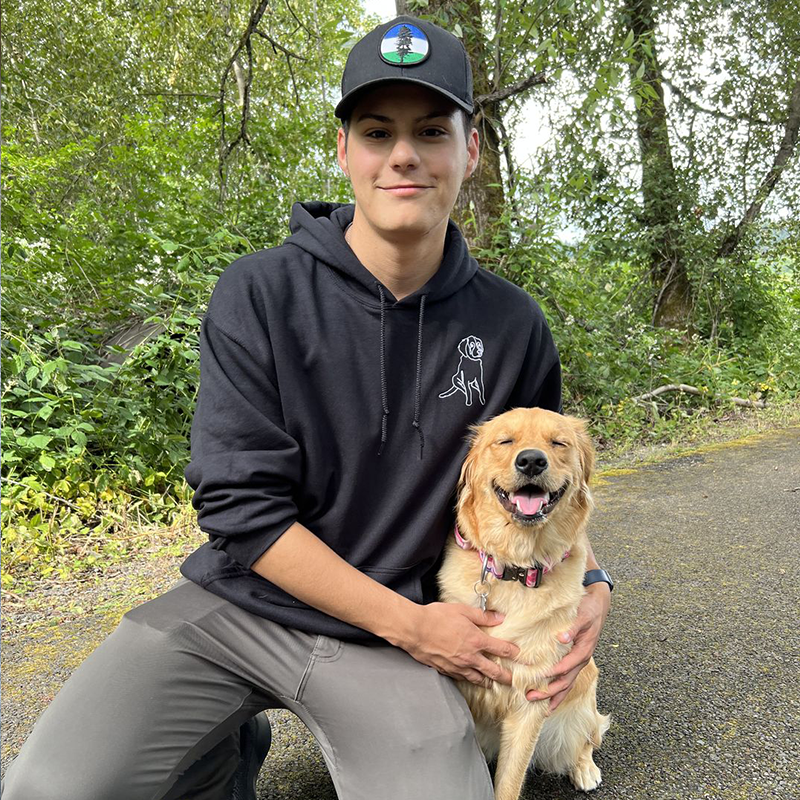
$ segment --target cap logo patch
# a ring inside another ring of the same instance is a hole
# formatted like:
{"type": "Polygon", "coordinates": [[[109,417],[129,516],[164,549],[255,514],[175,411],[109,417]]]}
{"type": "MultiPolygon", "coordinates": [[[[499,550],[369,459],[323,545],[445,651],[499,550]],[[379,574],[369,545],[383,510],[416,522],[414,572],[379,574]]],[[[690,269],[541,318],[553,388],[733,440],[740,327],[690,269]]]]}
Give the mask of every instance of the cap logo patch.
{"type": "Polygon", "coordinates": [[[425,60],[430,52],[430,44],[427,36],[421,29],[411,23],[403,23],[395,26],[385,33],[380,43],[380,56],[387,63],[397,66],[402,66],[416,64],[425,60]]]}

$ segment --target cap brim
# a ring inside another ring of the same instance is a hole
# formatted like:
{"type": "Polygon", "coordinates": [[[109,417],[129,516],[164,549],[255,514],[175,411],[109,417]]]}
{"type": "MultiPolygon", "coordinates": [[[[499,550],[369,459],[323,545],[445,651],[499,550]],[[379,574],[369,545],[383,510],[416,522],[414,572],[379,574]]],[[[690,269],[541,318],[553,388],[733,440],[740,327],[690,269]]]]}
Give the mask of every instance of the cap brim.
{"type": "Polygon", "coordinates": [[[470,114],[474,114],[474,108],[448,91],[422,80],[409,77],[396,77],[380,78],[365,82],[343,96],[335,108],[334,115],[341,120],[348,116],[358,96],[363,90],[382,83],[402,81],[421,85],[447,97],[470,114]]]}

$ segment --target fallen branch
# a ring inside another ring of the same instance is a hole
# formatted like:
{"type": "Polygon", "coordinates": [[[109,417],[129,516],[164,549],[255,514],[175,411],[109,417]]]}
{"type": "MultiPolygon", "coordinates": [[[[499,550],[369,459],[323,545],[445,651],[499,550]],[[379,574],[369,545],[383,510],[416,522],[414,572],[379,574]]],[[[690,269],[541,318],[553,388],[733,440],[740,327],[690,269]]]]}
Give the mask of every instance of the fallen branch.
{"type": "Polygon", "coordinates": [[[32,491],[41,493],[50,498],[66,505],[81,514],[85,513],[81,508],[68,500],[59,496],[50,493],[44,490],[35,488],[22,482],[9,477],[3,477],[2,482],[9,482],[16,485],[22,486],[32,491]]]}
{"type": "Polygon", "coordinates": [[[632,398],[633,402],[642,403],[667,392],[676,391],[684,392],[701,396],[707,396],[720,401],[728,400],[734,403],[735,405],[758,408],[762,408],[766,407],[766,402],[762,400],[756,400],[756,401],[733,397],[728,398],[710,395],[696,387],[684,384],[669,384],[658,387],[653,390],[632,398]]]}
{"type": "MultiPolygon", "coordinates": [[[[15,479],[3,476],[2,481],[3,483],[7,482],[27,488],[34,492],[42,494],[71,508],[80,514],[85,515],[86,511],[70,501],[64,498],[48,492],[40,488],[36,488],[15,479]]],[[[101,513],[110,516],[123,523],[126,521],[118,514],[109,508],[104,508],[101,513]]]]}

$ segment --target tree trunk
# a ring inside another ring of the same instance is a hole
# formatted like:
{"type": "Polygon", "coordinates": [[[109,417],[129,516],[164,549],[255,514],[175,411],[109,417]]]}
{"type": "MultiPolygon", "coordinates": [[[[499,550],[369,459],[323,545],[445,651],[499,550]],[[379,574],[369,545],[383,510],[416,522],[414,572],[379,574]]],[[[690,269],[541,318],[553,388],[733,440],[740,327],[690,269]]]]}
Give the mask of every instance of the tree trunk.
{"type": "MultiPolygon", "coordinates": [[[[628,25],[638,41],[648,41],[654,57],[649,58],[639,49],[645,64],[641,80],[652,88],[656,97],[649,96],[640,103],[636,111],[636,119],[642,166],[643,226],[648,235],[649,247],[649,270],[656,294],[651,322],[656,326],[683,328],[689,326],[692,303],[692,295],[685,264],[679,210],[679,195],[668,135],[667,120],[660,70],[655,49],[655,22],[651,0],[626,0],[625,11],[628,25]]],[[[633,79],[638,65],[632,63],[631,70],[633,79]]]]}
{"type": "MultiPolygon", "coordinates": [[[[501,218],[505,201],[502,176],[501,157],[502,149],[497,129],[493,121],[500,113],[499,102],[489,102],[477,109],[475,124],[479,134],[480,152],[478,165],[472,176],[464,182],[451,216],[461,229],[470,246],[483,247],[490,245],[495,234],[496,221],[501,218]]],[[[490,94],[493,88],[489,79],[489,68],[493,60],[487,55],[481,23],[480,0],[467,0],[469,19],[464,19],[453,0],[431,0],[424,10],[426,15],[434,18],[435,23],[452,32],[452,20],[459,19],[464,33],[462,40],[470,60],[473,74],[473,97],[490,94]],[[443,21],[442,11],[446,13],[450,22],[443,21]]],[[[408,14],[406,0],[396,0],[397,14],[408,14]]],[[[508,239],[508,232],[502,232],[504,239],[508,239]]]]}

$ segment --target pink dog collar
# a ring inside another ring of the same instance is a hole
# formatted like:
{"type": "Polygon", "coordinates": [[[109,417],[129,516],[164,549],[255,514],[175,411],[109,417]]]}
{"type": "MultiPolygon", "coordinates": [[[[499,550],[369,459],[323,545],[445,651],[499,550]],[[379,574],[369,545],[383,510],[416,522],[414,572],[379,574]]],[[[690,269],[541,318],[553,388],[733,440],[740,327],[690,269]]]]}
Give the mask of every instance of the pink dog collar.
{"type": "MultiPolygon", "coordinates": [[[[514,565],[504,565],[483,550],[474,548],[460,533],[456,524],[454,528],[455,539],[460,548],[467,550],[476,550],[482,564],[485,563],[488,571],[497,579],[504,580],[518,581],[531,588],[536,588],[540,586],[543,574],[550,572],[554,568],[554,564],[543,565],[536,562],[534,566],[528,567],[521,567],[514,565]]],[[[571,551],[567,550],[562,556],[561,561],[569,557],[571,551]]]]}

